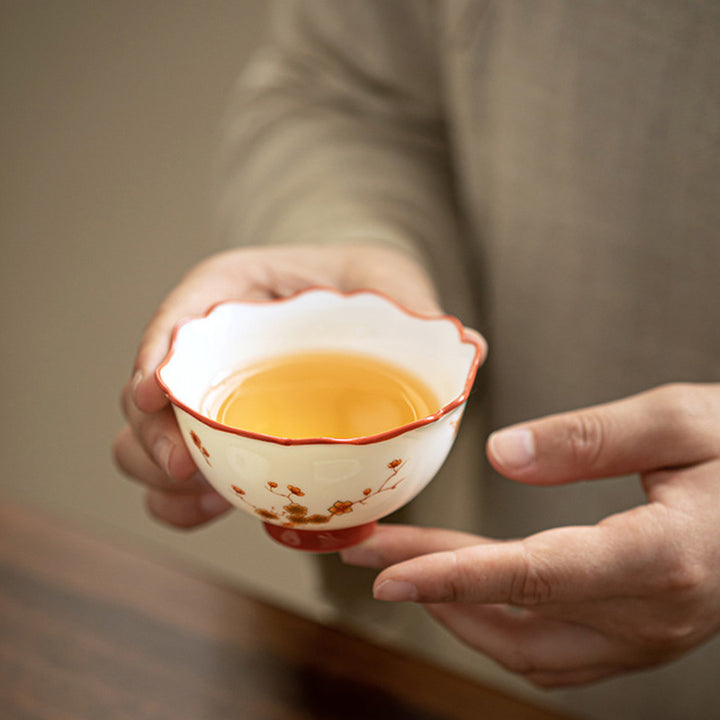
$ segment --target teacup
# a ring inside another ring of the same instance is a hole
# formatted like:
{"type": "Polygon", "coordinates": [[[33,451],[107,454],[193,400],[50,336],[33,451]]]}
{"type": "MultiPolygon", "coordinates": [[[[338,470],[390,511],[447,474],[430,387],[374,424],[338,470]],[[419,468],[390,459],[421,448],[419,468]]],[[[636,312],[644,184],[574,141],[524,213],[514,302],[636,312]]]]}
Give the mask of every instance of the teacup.
{"type": "Polygon", "coordinates": [[[325,288],[310,288],[287,298],[269,301],[227,301],[212,306],[203,317],[186,319],[175,330],[169,352],[157,372],[157,378],[172,404],[182,435],[198,467],[211,485],[232,504],[261,519],[269,536],[286,547],[319,552],[332,552],[362,541],[371,534],[377,521],[408,503],[432,480],[451,450],[485,345],[478,335],[451,316],[424,316],[411,312],[380,292],[365,290],[347,293],[325,288]],[[209,390],[234,372],[262,360],[309,351],[363,354],[405,369],[425,383],[438,398],[439,408],[431,415],[375,435],[338,439],[329,437],[293,439],[257,433],[224,425],[212,417],[202,404],[209,390]]]}

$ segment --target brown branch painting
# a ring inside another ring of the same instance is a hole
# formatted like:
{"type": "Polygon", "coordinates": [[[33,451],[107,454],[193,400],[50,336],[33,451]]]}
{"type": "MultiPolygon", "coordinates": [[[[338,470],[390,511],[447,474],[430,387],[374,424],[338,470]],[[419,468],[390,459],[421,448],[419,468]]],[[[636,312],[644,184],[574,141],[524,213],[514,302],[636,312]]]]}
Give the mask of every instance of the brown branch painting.
{"type": "Polygon", "coordinates": [[[363,505],[370,499],[380,494],[394,489],[404,481],[404,477],[395,479],[404,463],[401,459],[394,459],[386,465],[391,472],[377,489],[365,488],[361,497],[354,500],[337,500],[323,513],[310,513],[308,508],[301,500],[306,494],[302,489],[294,485],[287,484],[284,490],[279,488],[278,482],[270,481],[266,483],[265,488],[272,494],[284,499],[287,503],[278,509],[275,505],[265,508],[257,506],[247,500],[245,491],[236,485],[232,485],[233,492],[260,517],[269,521],[285,521],[281,524],[286,527],[295,527],[305,525],[320,525],[328,523],[335,517],[352,512],[355,505],[363,505]]]}

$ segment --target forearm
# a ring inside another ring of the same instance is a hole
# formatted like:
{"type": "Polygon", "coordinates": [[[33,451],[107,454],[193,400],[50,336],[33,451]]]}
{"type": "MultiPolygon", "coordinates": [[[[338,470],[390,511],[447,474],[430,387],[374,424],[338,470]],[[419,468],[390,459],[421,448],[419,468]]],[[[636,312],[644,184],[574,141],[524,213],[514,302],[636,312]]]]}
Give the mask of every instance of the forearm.
{"type": "Polygon", "coordinates": [[[302,4],[283,3],[270,45],[259,55],[238,84],[229,115],[223,157],[223,182],[220,216],[221,233],[227,244],[259,244],[381,242],[413,254],[437,275],[440,286],[453,283],[442,277],[442,268],[453,267],[452,256],[458,246],[451,175],[428,21],[410,5],[400,44],[384,24],[382,5],[342,3],[331,12],[305,0],[302,4]]]}

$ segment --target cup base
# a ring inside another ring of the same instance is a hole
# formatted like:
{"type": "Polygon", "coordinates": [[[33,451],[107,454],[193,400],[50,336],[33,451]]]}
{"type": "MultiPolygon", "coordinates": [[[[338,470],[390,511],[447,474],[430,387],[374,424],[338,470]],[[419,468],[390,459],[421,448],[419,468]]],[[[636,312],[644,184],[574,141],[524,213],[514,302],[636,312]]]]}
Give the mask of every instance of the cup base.
{"type": "Polygon", "coordinates": [[[333,530],[308,530],[284,527],[270,523],[263,523],[266,533],[274,540],[285,547],[317,553],[326,553],[335,552],[357,544],[361,542],[371,535],[378,522],[371,522],[358,526],[333,530]]]}

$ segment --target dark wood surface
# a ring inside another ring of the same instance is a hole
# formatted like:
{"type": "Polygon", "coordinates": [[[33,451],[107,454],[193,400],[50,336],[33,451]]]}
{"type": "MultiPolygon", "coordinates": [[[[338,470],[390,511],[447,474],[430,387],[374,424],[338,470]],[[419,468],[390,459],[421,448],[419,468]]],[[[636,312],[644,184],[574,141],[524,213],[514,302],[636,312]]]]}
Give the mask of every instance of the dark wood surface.
{"type": "Polygon", "coordinates": [[[120,546],[23,506],[0,501],[0,719],[5,720],[361,720],[559,720],[561,716],[353,636],[294,615],[166,563],[159,562],[138,549],[120,546]]]}

